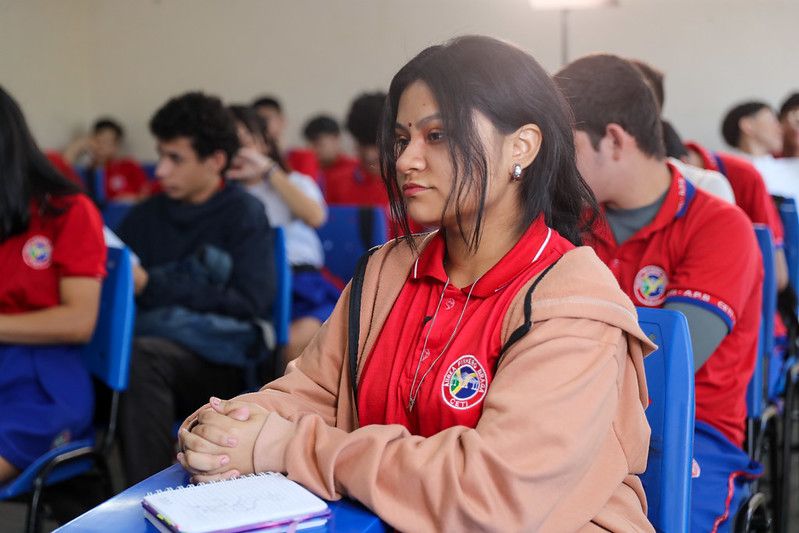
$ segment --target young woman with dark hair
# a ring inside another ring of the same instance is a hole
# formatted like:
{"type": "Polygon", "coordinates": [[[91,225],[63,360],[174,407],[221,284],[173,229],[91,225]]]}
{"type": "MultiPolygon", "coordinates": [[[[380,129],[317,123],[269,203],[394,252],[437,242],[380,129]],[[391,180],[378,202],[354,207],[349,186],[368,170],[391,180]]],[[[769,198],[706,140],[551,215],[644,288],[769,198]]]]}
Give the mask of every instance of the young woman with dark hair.
{"type": "Polygon", "coordinates": [[[593,252],[579,245],[582,223],[596,204],[576,168],[568,107],[547,74],[530,55],[515,47],[488,37],[468,36],[425,50],[399,71],[391,84],[382,128],[381,161],[394,215],[408,231],[408,219],[441,229],[425,235],[405,235],[377,249],[344,293],[333,314],[286,375],[258,391],[226,402],[215,398],[186,420],[179,434],[183,451],[178,457],[198,480],[219,479],[256,471],[279,470],[325,498],[347,497],[359,500],[395,528],[410,531],[651,531],[640,479],[648,455],[649,429],[643,412],[648,400],[642,359],[653,347],[638,327],[634,307],[593,252]]]}
{"type": "Polygon", "coordinates": [[[55,170],[34,142],[20,108],[7,92],[0,88],[0,398],[4,407],[0,422],[0,483],[12,478],[55,444],[82,437],[92,430],[93,393],[90,378],[81,358],[79,344],[88,341],[93,332],[98,312],[101,280],[105,273],[106,248],[103,239],[101,218],[91,201],[73,184],[55,170]]]}
{"type": "Polygon", "coordinates": [[[323,224],[327,215],[323,194],[314,180],[309,176],[290,170],[280,155],[276,141],[268,135],[265,121],[250,107],[235,105],[229,107],[236,121],[237,130],[242,147],[232,162],[231,168],[227,173],[228,178],[242,182],[250,193],[263,203],[271,225],[285,229],[287,257],[293,269],[292,288],[292,312],[286,358],[292,360],[298,356],[333,310],[339,295],[339,290],[323,277],[321,270],[324,265],[324,250],[315,229],[323,224]]]}

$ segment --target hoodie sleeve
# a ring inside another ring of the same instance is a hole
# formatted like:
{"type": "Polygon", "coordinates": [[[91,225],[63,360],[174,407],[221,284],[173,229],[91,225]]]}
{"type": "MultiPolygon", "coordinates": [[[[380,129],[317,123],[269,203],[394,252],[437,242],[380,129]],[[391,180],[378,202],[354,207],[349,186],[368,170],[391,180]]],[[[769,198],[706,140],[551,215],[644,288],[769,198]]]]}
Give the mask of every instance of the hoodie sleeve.
{"type": "MultiPolygon", "coordinates": [[[[256,471],[280,470],[326,499],[333,499],[345,495],[359,500],[395,528],[411,531],[522,531],[575,531],[592,521],[629,474],[628,463],[613,427],[623,383],[636,378],[628,367],[626,338],[621,329],[597,320],[561,317],[538,322],[530,333],[508,351],[486,397],[481,418],[474,429],[456,426],[427,438],[412,435],[403,427],[395,425],[372,425],[348,432],[330,426],[324,415],[270,412],[253,449],[256,471]]],[[[624,393],[644,416],[637,385],[624,389],[624,393]]],[[[638,516],[646,523],[641,503],[636,500],[638,516]]],[[[630,530],[649,531],[645,525],[630,530]]],[[[640,435],[644,448],[648,435],[640,435]]]]}

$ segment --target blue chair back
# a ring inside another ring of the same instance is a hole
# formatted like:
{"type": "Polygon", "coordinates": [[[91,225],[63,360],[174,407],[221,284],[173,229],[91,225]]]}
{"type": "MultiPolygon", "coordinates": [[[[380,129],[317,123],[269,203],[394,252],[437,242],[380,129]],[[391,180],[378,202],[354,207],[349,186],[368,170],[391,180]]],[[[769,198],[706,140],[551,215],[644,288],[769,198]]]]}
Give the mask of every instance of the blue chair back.
{"type": "Polygon", "coordinates": [[[105,173],[104,169],[100,168],[91,169],[87,167],[75,166],[74,168],[81,178],[86,189],[99,206],[106,203],[107,197],[105,187],[105,173]]]}
{"type": "Polygon", "coordinates": [[[689,531],[694,423],[694,377],[692,348],[687,321],[684,315],[676,311],[645,308],[638,308],[639,325],[647,336],[658,345],[658,349],[645,359],[645,369],[650,400],[646,415],[651,428],[650,450],[646,472],[641,477],[646,492],[648,504],[648,517],[658,532],[689,531]]]}
{"type": "Polygon", "coordinates": [[[797,205],[796,200],[792,199],[785,199],[780,205],[779,210],[784,228],[784,251],[788,267],[789,278],[791,285],[795,288],[799,287],[799,211],[797,211],[797,205]]]}
{"type": "MultiPolygon", "coordinates": [[[[763,224],[755,224],[754,228],[763,261],[764,271],[764,277],[762,291],[762,311],[757,349],[757,358],[753,374],[747,389],[747,399],[748,419],[759,419],[765,408],[768,396],[765,383],[767,374],[766,366],[774,349],[774,319],[776,311],[776,290],[775,250],[771,230],[763,224]]],[[[756,435],[750,435],[748,440],[753,440],[756,435]]]]}
{"type": "Polygon", "coordinates": [[[94,335],[83,351],[84,359],[92,374],[114,391],[121,392],[127,388],[128,381],[135,310],[131,261],[130,251],[126,248],[108,248],[107,275],[102,287],[100,307],[94,335]]]}
{"type": "Polygon", "coordinates": [[[131,210],[134,204],[129,202],[107,202],[102,209],[102,214],[105,225],[109,227],[112,231],[116,231],[118,227],[131,210]]]}
{"type": "Polygon", "coordinates": [[[277,346],[285,346],[288,342],[291,310],[292,276],[291,268],[287,256],[285,233],[283,228],[274,228],[274,254],[276,265],[276,272],[277,292],[273,305],[273,324],[275,329],[277,346]]]}
{"type": "Polygon", "coordinates": [[[388,231],[385,212],[382,207],[346,206],[330,206],[328,212],[328,221],[317,231],[322,242],[325,254],[325,265],[329,271],[346,283],[352,278],[358,259],[368,250],[374,246],[385,242],[388,238],[388,231]]]}
{"type": "Polygon", "coordinates": [[[150,181],[155,181],[157,178],[155,173],[158,162],[142,162],[141,165],[142,168],[150,181]]]}

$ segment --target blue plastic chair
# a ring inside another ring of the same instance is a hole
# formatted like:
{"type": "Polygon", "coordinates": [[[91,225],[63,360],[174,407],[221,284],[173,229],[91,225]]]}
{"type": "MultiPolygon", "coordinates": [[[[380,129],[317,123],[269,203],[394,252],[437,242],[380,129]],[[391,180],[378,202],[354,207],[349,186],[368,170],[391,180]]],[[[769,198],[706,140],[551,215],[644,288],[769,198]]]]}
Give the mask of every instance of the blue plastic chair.
{"type": "Polygon", "coordinates": [[[118,227],[128,214],[135,204],[128,202],[107,202],[102,209],[102,214],[105,225],[109,227],[112,231],[116,231],[118,227]]]}
{"type": "Polygon", "coordinates": [[[41,523],[41,496],[45,487],[86,473],[95,464],[100,468],[109,496],[113,495],[109,470],[106,460],[115,436],[120,393],[127,388],[129,371],[134,314],[133,282],[129,249],[108,248],[107,265],[108,275],[103,284],[98,318],[93,337],[83,350],[84,359],[91,373],[112,390],[109,421],[100,443],[91,438],[70,442],[47,452],[10,482],[0,487],[0,501],[30,494],[26,530],[30,532],[39,531],[41,523]]]}
{"type": "Polygon", "coordinates": [[[358,259],[368,250],[374,246],[385,242],[388,238],[388,232],[385,213],[382,207],[344,206],[329,206],[327,223],[316,230],[322,242],[325,254],[325,265],[330,272],[346,283],[352,278],[358,259]]]}
{"type": "Polygon", "coordinates": [[[799,213],[795,199],[784,199],[779,206],[779,210],[784,229],[784,250],[788,267],[789,278],[791,285],[795,288],[799,287],[799,213]]]}
{"type": "Polygon", "coordinates": [[[658,532],[689,532],[694,424],[694,377],[692,348],[687,321],[682,313],[670,310],[643,308],[638,308],[638,322],[645,334],[659,347],[644,360],[650,402],[646,415],[651,428],[650,450],[646,472],[641,477],[648,500],[648,517],[658,532]]]}
{"type": "MultiPolygon", "coordinates": [[[[779,530],[787,530],[788,518],[794,505],[795,495],[792,499],[792,486],[791,482],[794,456],[799,449],[793,438],[796,421],[796,414],[799,410],[799,364],[795,361],[788,361],[788,367],[785,373],[785,390],[783,399],[782,420],[782,448],[780,454],[780,473],[782,477],[780,490],[778,495],[779,505],[775,506],[780,510],[777,516],[779,530]]],[[[794,290],[799,290],[799,211],[796,200],[792,198],[782,199],[779,205],[779,210],[784,229],[784,251],[787,261],[790,284],[794,290]]]]}
{"type": "Polygon", "coordinates": [[[83,180],[83,184],[87,191],[92,192],[90,195],[97,204],[101,206],[105,204],[107,200],[105,185],[105,171],[101,168],[92,169],[87,167],[75,166],[75,170],[83,180]]]}
{"type": "Polygon", "coordinates": [[[150,181],[155,181],[157,178],[155,173],[158,162],[142,162],[141,165],[142,168],[150,181]]]}
{"type": "Polygon", "coordinates": [[[277,227],[274,231],[274,254],[276,265],[276,272],[277,292],[273,305],[273,324],[275,329],[277,346],[282,349],[288,342],[291,313],[292,275],[291,267],[288,261],[284,228],[277,227]]]}
{"type": "Polygon", "coordinates": [[[766,409],[768,398],[768,364],[774,349],[774,318],[776,311],[776,289],[775,250],[771,230],[763,224],[755,224],[754,228],[764,265],[764,276],[762,292],[762,310],[757,350],[757,359],[752,377],[747,390],[747,408],[748,412],[747,427],[747,451],[752,458],[759,461],[761,444],[760,439],[763,427],[762,418],[766,409]]]}

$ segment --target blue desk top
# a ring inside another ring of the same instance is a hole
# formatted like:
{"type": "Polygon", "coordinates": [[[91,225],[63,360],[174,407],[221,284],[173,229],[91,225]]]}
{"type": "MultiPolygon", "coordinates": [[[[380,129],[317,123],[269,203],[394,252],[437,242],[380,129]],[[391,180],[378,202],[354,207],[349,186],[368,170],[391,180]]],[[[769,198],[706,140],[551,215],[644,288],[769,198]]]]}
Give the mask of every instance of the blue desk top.
{"type": "MultiPolygon", "coordinates": [[[[58,529],[59,533],[106,533],[112,531],[120,533],[158,533],[155,527],[144,518],[141,500],[149,492],[170,487],[188,485],[189,476],[181,466],[177,464],[130,488],[58,529]]],[[[310,532],[325,531],[337,533],[353,533],[357,532],[380,533],[387,531],[386,525],[375,515],[359,504],[351,501],[342,500],[335,502],[328,502],[333,514],[325,527],[306,530],[310,532]]]]}

